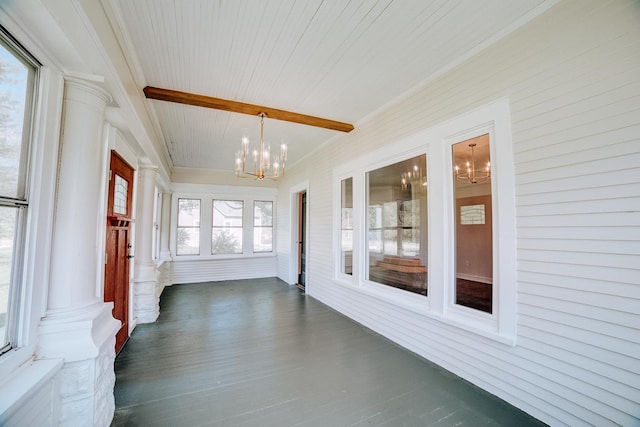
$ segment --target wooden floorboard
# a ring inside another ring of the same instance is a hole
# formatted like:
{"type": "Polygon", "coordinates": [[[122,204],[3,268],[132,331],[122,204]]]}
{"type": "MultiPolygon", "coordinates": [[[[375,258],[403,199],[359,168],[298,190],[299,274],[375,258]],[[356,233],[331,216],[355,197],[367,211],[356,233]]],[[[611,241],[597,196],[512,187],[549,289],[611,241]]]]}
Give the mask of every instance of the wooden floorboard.
{"type": "Polygon", "coordinates": [[[181,285],[175,285],[164,290],[161,300],[160,317],[156,323],[139,325],[116,360],[116,411],[112,426],[491,426],[524,426],[541,424],[517,409],[363,327],[281,281],[274,278],[181,285]]]}

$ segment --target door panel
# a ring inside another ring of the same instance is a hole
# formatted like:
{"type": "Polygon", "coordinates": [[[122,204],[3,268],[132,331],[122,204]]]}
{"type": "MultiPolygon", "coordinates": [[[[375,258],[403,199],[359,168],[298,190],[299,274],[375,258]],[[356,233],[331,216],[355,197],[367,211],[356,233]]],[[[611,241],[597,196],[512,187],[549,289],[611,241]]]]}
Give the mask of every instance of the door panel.
{"type": "Polygon", "coordinates": [[[106,248],[104,298],[105,302],[113,302],[114,307],[112,314],[114,318],[121,321],[121,326],[116,335],[116,353],[120,351],[128,337],[129,291],[129,277],[131,253],[130,235],[131,231],[131,207],[134,170],[112,150],[111,156],[108,206],[106,222],[106,248]]]}

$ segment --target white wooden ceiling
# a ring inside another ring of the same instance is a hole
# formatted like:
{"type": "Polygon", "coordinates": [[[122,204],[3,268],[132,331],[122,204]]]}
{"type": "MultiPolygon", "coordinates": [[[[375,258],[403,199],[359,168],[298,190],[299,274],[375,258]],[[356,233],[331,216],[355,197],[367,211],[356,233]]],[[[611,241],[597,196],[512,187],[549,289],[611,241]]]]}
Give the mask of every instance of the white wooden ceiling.
{"type": "MultiPolygon", "coordinates": [[[[116,22],[111,23],[121,35],[123,48],[142,89],[146,85],[194,93],[271,107],[354,124],[423,82],[442,70],[526,21],[544,7],[545,0],[197,0],[110,0],[116,22]]],[[[244,132],[255,142],[259,134],[259,117],[153,100],[147,100],[163,135],[174,166],[233,171],[233,157],[244,132]]],[[[277,146],[282,141],[289,143],[289,165],[339,132],[267,119],[265,123],[265,140],[277,146]]]]}

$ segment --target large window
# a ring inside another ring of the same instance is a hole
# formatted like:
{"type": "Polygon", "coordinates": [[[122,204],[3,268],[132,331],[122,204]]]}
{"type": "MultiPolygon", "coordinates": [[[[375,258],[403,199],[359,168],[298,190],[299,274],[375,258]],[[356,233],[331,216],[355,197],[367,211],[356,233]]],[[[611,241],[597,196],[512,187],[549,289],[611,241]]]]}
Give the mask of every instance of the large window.
{"type": "Polygon", "coordinates": [[[238,254],[243,252],[243,201],[221,200],[213,200],[212,224],[212,243],[211,254],[238,254]]]}
{"type": "Polygon", "coordinates": [[[254,215],[253,230],[254,232],[253,247],[254,252],[272,252],[273,248],[273,202],[267,201],[254,201],[254,215]]]}
{"type": "Polygon", "coordinates": [[[177,244],[176,251],[177,255],[198,255],[200,252],[200,209],[201,200],[197,199],[180,198],[178,201],[177,230],[177,244]]]}
{"type": "Polygon", "coordinates": [[[426,155],[421,155],[416,157],[374,170],[367,173],[367,208],[368,280],[416,293],[427,295],[427,209],[426,155]]]}
{"type": "Polygon", "coordinates": [[[26,53],[22,52],[0,33],[0,353],[10,349],[14,343],[14,330],[17,323],[17,310],[19,306],[19,288],[22,277],[22,255],[25,232],[25,225],[29,200],[27,192],[29,143],[30,139],[31,108],[34,96],[34,83],[37,70],[35,63],[28,58],[26,53]]]}
{"type": "Polygon", "coordinates": [[[339,270],[341,274],[353,275],[353,187],[353,178],[350,178],[341,180],[341,198],[340,239],[340,265],[339,270]]]}

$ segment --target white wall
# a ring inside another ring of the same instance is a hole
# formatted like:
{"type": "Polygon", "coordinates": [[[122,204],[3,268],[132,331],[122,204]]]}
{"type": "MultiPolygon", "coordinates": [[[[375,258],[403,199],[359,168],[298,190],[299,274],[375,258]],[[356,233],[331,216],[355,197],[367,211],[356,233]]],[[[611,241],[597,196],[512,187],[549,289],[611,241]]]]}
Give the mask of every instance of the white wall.
{"type": "Polygon", "coordinates": [[[566,0],[490,48],[356,126],[356,131],[340,136],[291,168],[279,187],[278,206],[279,276],[288,279],[286,258],[293,259],[289,242],[290,188],[310,180],[307,293],[409,349],[433,361],[550,424],[634,425],[638,423],[640,395],[640,170],[640,7],[637,1],[590,1],[566,0]],[[509,97],[512,121],[515,178],[517,253],[517,345],[512,347],[402,308],[394,304],[333,280],[333,168],[502,97],[509,97]]]}

